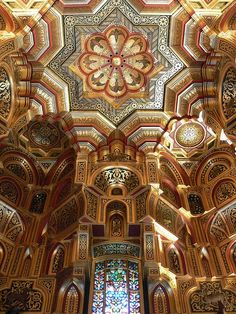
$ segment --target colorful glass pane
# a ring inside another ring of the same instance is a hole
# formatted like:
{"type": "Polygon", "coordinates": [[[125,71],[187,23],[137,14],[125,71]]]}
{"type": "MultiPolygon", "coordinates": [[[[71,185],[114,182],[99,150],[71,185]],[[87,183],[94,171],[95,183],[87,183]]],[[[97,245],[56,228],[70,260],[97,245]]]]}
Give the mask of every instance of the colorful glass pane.
{"type": "Polygon", "coordinates": [[[105,262],[100,262],[96,263],[95,268],[94,287],[94,291],[92,313],[97,314],[103,313],[104,314],[141,314],[139,283],[139,279],[138,264],[134,262],[116,259],[118,260],[108,260],[105,262]]]}

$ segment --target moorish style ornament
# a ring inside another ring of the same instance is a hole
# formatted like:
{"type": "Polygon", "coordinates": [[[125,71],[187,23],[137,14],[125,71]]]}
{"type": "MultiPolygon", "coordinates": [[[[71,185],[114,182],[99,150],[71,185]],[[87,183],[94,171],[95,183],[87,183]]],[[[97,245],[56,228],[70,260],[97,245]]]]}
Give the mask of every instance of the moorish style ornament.
{"type": "Polygon", "coordinates": [[[188,123],[182,124],[177,130],[175,136],[177,142],[180,146],[185,147],[194,147],[200,145],[203,141],[205,137],[205,131],[203,127],[199,123],[195,122],[190,122],[188,123]]]}
{"type": "Polygon", "coordinates": [[[8,117],[10,111],[11,101],[11,89],[9,77],[6,71],[3,67],[0,67],[0,116],[5,119],[8,117]]]}
{"type": "Polygon", "coordinates": [[[44,150],[47,149],[57,146],[60,139],[60,133],[55,125],[52,124],[46,121],[41,121],[43,122],[33,122],[30,126],[28,132],[31,142],[32,143],[34,147],[43,147],[44,150]]]}
{"type": "Polygon", "coordinates": [[[65,295],[64,302],[65,303],[63,313],[67,314],[74,313],[79,313],[80,295],[80,294],[77,287],[73,284],[71,284],[67,290],[65,295]]]}
{"type": "Polygon", "coordinates": [[[96,178],[94,183],[96,187],[105,192],[110,184],[122,184],[126,186],[128,192],[130,192],[134,190],[139,184],[139,180],[136,174],[132,172],[129,170],[121,168],[112,168],[114,169],[110,169],[102,171],[96,178]]]}
{"type": "Polygon", "coordinates": [[[188,200],[191,214],[194,215],[201,214],[205,211],[204,210],[203,204],[201,198],[198,194],[194,193],[192,193],[188,195],[188,200]]]}
{"type": "Polygon", "coordinates": [[[156,287],[153,297],[154,313],[162,313],[160,314],[168,313],[170,312],[170,308],[169,304],[168,295],[165,288],[160,284],[156,287]]]}
{"type": "Polygon", "coordinates": [[[36,213],[39,214],[43,212],[45,203],[47,196],[48,195],[44,192],[39,192],[34,195],[31,202],[30,210],[32,213],[36,213]]]}
{"type": "Polygon", "coordinates": [[[20,280],[18,281],[13,281],[11,286],[9,289],[5,289],[0,291],[0,311],[4,311],[12,308],[12,305],[17,304],[17,306],[21,311],[28,312],[41,312],[43,305],[43,295],[39,290],[33,289],[33,286],[34,282],[32,281],[24,281],[20,280]]]}
{"type": "Polygon", "coordinates": [[[190,301],[191,311],[195,313],[196,312],[216,312],[218,309],[218,305],[217,301],[213,302],[212,300],[218,300],[220,295],[224,300],[225,308],[226,313],[227,312],[232,312],[232,313],[236,311],[236,294],[233,292],[229,290],[222,289],[221,283],[219,282],[204,282],[200,283],[200,288],[201,289],[194,292],[190,295],[190,301]]]}
{"type": "Polygon", "coordinates": [[[231,182],[227,182],[223,181],[217,188],[215,191],[215,197],[217,204],[221,204],[222,203],[228,199],[232,198],[236,193],[236,189],[235,185],[231,182]]]}
{"type": "Polygon", "coordinates": [[[84,53],[82,53],[78,61],[79,73],[83,80],[86,96],[91,97],[102,97],[116,108],[120,106],[123,101],[129,97],[139,97],[145,95],[147,81],[154,68],[154,58],[148,50],[148,42],[140,33],[130,33],[126,27],[120,26],[111,26],[103,33],[96,33],[91,35],[84,43],[84,53]]]}
{"type": "Polygon", "coordinates": [[[222,88],[222,105],[224,114],[226,118],[227,119],[228,119],[233,116],[236,112],[236,69],[231,67],[227,70],[227,71],[224,78],[222,88]]]}

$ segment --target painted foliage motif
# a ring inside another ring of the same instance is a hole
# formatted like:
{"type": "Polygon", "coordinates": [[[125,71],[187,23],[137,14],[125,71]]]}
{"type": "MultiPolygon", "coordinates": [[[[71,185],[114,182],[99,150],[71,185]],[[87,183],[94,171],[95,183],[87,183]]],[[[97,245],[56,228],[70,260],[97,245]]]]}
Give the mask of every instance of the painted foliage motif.
{"type": "Polygon", "coordinates": [[[215,313],[220,308],[218,303],[219,297],[223,298],[223,303],[225,306],[225,312],[235,313],[236,309],[236,294],[230,290],[226,290],[222,289],[220,282],[201,282],[200,285],[200,289],[192,293],[190,297],[190,304],[192,312],[211,312],[215,313]]]}
{"type": "Polygon", "coordinates": [[[85,52],[81,55],[78,61],[78,66],[82,77],[84,81],[84,85],[88,92],[94,92],[96,98],[98,95],[103,97],[115,107],[118,107],[122,100],[128,97],[132,94],[133,98],[137,93],[140,97],[140,91],[145,91],[145,87],[148,75],[152,72],[154,65],[154,58],[148,51],[148,42],[140,33],[130,33],[126,27],[120,26],[111,26],[103,33],[96,33],[91,35],[86,41],[84,45],[85,52]]]}
{"type": "Polygon", "coordinates": [[[9,289],[5,289],[0,291],[0,311],[4,311],[10,308],[15,307],[19,308],[21,311],[28,312],[41,312],[43,304],[43,296],[41,292],[37,290],[33,289],[33,281],[13,281],[11,286],[9,289]]]}

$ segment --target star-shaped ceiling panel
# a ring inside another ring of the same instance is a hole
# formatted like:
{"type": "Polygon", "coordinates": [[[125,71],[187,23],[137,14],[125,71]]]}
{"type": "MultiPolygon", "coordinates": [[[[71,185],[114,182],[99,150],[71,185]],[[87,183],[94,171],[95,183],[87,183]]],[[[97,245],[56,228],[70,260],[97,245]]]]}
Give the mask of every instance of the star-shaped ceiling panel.
{"type": "Polygon", "coordinates": [[[135,110],[163,110],[164,103],[165,84],[184,68],[184,64],[169,46],[168,36],[170,24],[170,17],[166,15],[140,15],[126,0],[112,0],[104,4],[95,14],[71,15],[64,16],[63,21],[65,45],[49,64],[49,68],[53,71],[68,84],[71,111],[98,111],[115,125],[119,124],[135,110]]]}

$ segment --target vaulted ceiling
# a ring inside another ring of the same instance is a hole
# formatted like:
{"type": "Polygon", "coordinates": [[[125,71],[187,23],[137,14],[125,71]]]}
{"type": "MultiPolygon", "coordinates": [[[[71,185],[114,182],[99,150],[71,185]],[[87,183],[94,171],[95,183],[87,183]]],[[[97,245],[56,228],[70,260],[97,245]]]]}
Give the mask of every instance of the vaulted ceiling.
{"type": "MultiPolygon", "coordinates": [[[[205,179],[206,170],[204,164],[215,161],[215,155],[219,156],[219,175],[232,167],[234,155],[235,131],[235,80],[236,76],[235,61],[235,1],[197,0],[170,0],[154,1],[134,0],[85,1],[3,0],[0,9],[0,83],[0,126],[2,175],[12,178],[12,188],[20,190],[21,197],[15,204],[29,208],[33,205],[25,197],[30,190],[33,201],[46,198],[38,192],[62,194],[63,186],[68,188],[63,194],[76,193],[79,183],[89,181],[85,174],[80,178],[80,168],[89,161],[93,165],[100,161],[116,162],[121,160],[141,162],[149,158],[157,158],[160,172],[157,181],[162,180],[162,189],[169,185],[179,201],[179,196],[174,185],[189,187],[193,190],[201,183],[208,184],[211,179],[205,179]],[[58,188],[56,184],[66,176],[68,181],[58,188]],[[199,169],[204,169],[204,178],[199,179],[199,169]],[[16,186],[25,184],[25,190],[16,186]]],[[[50,203],[51,208],[56,208],[55,197],[51,196],[50,203]]],[[[9,183],[4,189],[9,189],[9,183]]]]}

